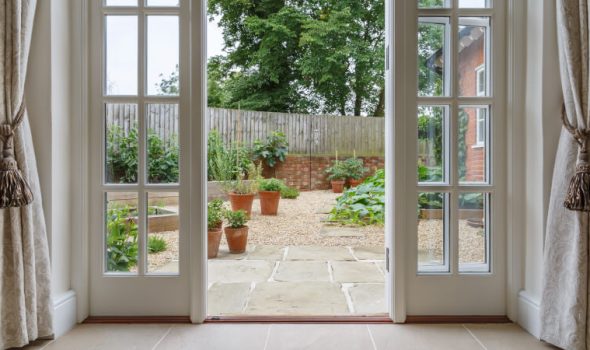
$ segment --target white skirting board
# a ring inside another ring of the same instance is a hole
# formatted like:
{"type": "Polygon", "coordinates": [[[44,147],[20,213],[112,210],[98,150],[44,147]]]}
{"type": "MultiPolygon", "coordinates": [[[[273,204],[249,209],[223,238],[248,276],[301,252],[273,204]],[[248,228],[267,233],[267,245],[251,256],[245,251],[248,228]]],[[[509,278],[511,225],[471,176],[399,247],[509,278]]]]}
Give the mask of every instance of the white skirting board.
{"type": "Polygon", "coordinates": [[[518,324],[532,335],[538,339],[540,338],[541,325],[540,310],[540,301],[533,297],[525,290],[520,290],[518,297],[518,324]]]}
{"type": "Polygon", "coordinates": [[[76,309],[76,293],[72,290],[70,290],[54,298],[54,317],[53,321],[54,333],[55,339],[63,335],[73,328],[77,324],[76,309]]]}

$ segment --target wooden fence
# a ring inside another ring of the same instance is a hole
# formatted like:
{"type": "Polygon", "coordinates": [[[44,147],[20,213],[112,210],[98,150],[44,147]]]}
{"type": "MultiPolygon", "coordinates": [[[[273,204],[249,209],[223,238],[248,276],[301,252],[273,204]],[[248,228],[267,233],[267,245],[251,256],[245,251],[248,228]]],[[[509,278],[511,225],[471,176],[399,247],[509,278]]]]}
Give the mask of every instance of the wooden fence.
{"type": "MultiPolygon", "coordinates": [[[[208,108],[206,116],[208,120],[209,130],[217,130],[226,144],[233,142],[239,142],[244,145],[252,145],[257,138],[263,140],[274,131],[282,131],[286,136],[289,143],[289,154],[333,155],[337,152],[342,156],[350,155],[354,152],[360,156],[379,156],[384,154],[385,146],[384,132],[385,128],[384,118],[370,117],[329,116],[236,110],[227,109],[208,108]]],[[[148,128],[152,130],[166,140],[172,135],[178,133],[178,109],[176,105],[167,104],[149,105],[147,112],[148,128]]],[[[137,123],[137,110],[135,105],[121,104],[108,106],[106,112],[108,125],[116,124],[127,131],[137,123]]]]}

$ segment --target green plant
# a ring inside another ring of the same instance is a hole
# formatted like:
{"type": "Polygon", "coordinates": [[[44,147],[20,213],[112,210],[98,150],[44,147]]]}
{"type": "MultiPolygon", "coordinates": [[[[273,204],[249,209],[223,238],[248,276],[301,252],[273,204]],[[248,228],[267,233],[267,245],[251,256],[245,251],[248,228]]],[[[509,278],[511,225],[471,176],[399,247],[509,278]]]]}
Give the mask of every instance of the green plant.
{"type": "Polygon", "coordinates": [[[222,223],[223,219],[223,201],[219,199],[216,199],[208,203],[208,229],[216,228],[222,223]]]}
{"type": "Polygon", "coordinates": [[[160,136],[150,129],[148,133],[147,151],[148,157],[148,178],[150,183],[178,183],[179,175],[179,150],[177,136],[173,134],[168,141],[164,141],[160,136]]]}
{"type": "Polygon", "coordinates": [[[345,180],[348,176],[348,172],[343,162],[337,159],[335,160],[334,160],[331,167],[328,167],[325,171],[329,174],[328,179],[337,181],[340,180],[345,180]]]}
{"type": "Polygon", "coordinates": [[[418,205],[419,209],[442,209],[444,200],[442,193],[432,192],[422,192],[418,194],[418,205]]]}
{"type": "Polygon", "coordinates": [[[247,213],[243,210],[234,211],[228,210],[229,211],[225,211],[224,216],[228,222],[228,225],[232,228],[239,228],[244,227],[248,220],[248,218],[247,213]]]}
{"type": "Polygon", "coordinates": [[[436,167],[428,167],[422,164],[418,164],[418,181],[421,182],[438,182],[442,181],[442,169],[440,166],[436,167]]]}
{"type": "Polygon", "coordinates": [[[237,144],[233,144],[226,148],[220,134],[215,130],[211,130],[208,135],[208,157],[207,161],[208,173],[208,180],[213,181],[225,181],[236,180],[240,174],[245,173],[252,163],[251,158],[251,151],[248,147],[243,147],[237,144]]]}
{"type": "Polygon", "coordinates": [[[288,143],[285,134],[282,132],[276,131],[267,137],[265,141],[257,140],[254,143],[253,154],[254,160],[264,160],[268,166],[272,168],[276,165],[277,161],[284,162],[288,151],[288,143]]]}
{"type": "Polygon", "coordinates": [[[286,199],[297,199],[300,194],[299,190],[298,189],[293,187],[283,186],[283,187],[281,190],[281,198],[286,199]]]}
{"type": "Polygon", "coordinates": [[[238,176],[237,180],[229,181],[224,181],[223,187],[225,191],[237,194],[252,194],[258,192],[258,184],[261,178],[262,169],[260,164],[256,165],[252,163],[248,168],[248,172],[242,173],[238,176]]]}
{"type": "Polygon", "coordinates": [[[259,181],[259,191],[273,191],[277,192],[282,190],[281,189],[285,186],[283,181],[282,181],[278,179],[273,178],[269,179],[263,179],[259,181]]]}
{"type": "Polygon", "coordinates": [[[368,168],[364,167],[364,163],[363,160],[355,157],[346,159],[343,163],[343,166],[347,173],[348,177],[353,179],[358,180],[364,177],[369,170],[368,168]]]}
{"type": "Polygon", "coordinates": [[[341,196],[337,198],[337,202],[330,214],[329,219],[333,221],[337,221],[348,224],[364,225],[379,224],[384,224],[385,204],[385,173],[383,169],[380,169],[372,176],[366,179],[363,183],[356,187],[348,190],[341,196]]]}
{"type": "Polygon", "coordinates": [[[137,264],[138,254],[138,227],[136,222],[133,218],[132,208],[125,206],[118,207],[110,205],[107,209],[107,235],[106,239],[107,251],[107,271],[119,271],[124,272],[128,271],[137,264]]]}
{"type": "Polygon", "coordinates": [[[148,252],[151,254],[159,253],[164,251],[167,250],[167,243],[164,238],[163,238],[159,236],[150,236],[148,239],[148,252]]]}

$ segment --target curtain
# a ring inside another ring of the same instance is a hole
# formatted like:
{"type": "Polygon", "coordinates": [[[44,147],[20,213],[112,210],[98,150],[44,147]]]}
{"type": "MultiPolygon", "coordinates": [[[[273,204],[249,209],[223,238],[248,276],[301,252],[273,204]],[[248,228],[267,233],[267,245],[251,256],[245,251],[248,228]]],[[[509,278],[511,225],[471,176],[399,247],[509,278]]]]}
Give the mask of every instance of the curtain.
{"type": "MultiPolygon", "coordinates": [[[[0,246],[0,349],[23,346],[38,338],[52,336],[52,309],[50,281],[51,274],[48,245],[37,169],[28,117],[25,115],[25,121],[16,131],[14,138],[15,157],[24,176],[28,181],[34,197],[33,203],[27,206],[0,210],[0,222],[2,242],[0,246]]],[[[36,0],[6,0],[0,2],[0,123],[5,123],[14,115],[23,100],[26,71],[35,11],[36,0]]]]}
{"type": "MultiPolygon", "coordinates": [[[[562,129],[556,157],[548,214],[544,254],[544,273],[541,309],[541,339],[565,349],[590,349],[588,310],[588,247],[589,221],[587,212],[571,211],[563,206],[570,180],[574,173],[579,146],[570,133],[562,129]]],[[[589,60],[589,25],[588,0],[557,0],[557,23],[560,70],[565,109],[569,122],[575,127],[583,129],[588,127],[589,60]]]]}

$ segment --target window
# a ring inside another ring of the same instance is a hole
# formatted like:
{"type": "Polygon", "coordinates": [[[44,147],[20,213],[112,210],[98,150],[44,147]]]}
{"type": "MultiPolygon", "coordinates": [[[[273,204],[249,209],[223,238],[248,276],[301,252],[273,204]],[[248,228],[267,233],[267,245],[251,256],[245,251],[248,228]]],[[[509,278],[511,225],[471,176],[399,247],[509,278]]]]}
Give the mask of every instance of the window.
{"type": "Polygon", "coordinates": [[[485,69],[483,65],[477,68],[475,72],[476,72],[476,82],[477,96],[485,96],[486,94],[486,88],[485,69]]]}
{"type": "Polygon", "coordinates": [[[484,108],[478,108],[476,114],[476,142],[474,146],[477,147],[482,147],[485,143],[486,134],[485,136],[486,125],[486,119],[487,110],[484,108]]]}

